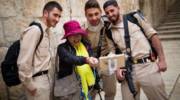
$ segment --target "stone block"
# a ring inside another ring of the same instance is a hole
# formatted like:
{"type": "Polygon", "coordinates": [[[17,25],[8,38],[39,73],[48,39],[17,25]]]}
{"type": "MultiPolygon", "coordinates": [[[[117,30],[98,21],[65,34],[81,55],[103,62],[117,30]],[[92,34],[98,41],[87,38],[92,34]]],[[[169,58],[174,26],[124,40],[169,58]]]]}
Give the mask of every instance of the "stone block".
{"type": "Polygon", "coordinates": [[[3,61],[5,56],[8,49],[7,47],[0,47],[0,52],[1,56],[0,57],[0,63],[3,61]]]}
{"type": "Polygon", "coordinates": [[[1,89],[0,94],[0,100],[7,100],[8,95],[7,88],[4,82],[3,81],[1,74],[0,75],[0,91],[1,89]]]}
{"type": "MultiPolygon", "coordinates": [[[[4,82],[3,83],[2,74],[0,73],[0,89],[1,91],[0,91],[0,100],[7,100],[7,87],[5,86],[4,82]]],[[[0,55],[0,63],[2,62],[7,51],[7,48],[6,47],[0,47],[0,53],[1,55],[0,55]]],[[[0,67],[0,72],[1,72],[1,67],[0,67]]],[[[1,65],[0,65],[1,66],[1,65]]]]}
{"type": "Polygon", "coordinates": [[[72,10],[70,10],[71,12],[70,11],[71,15],[70,13],[72,19],[72,17],[86,17],[84,15],[86,14],[84,12],[85,0],[78,0],[78,2],[75,0],[69,0],[70,2],[69,3],[71,7],[70,9],[72,10]]]}
{"type": "Polygon", "coordinates": [[[5,45],[4,33],[3,32],[2,22],[0,20],[0,47],[5,45]]]}
{"type": "MultiPolygon", "coordinates": [[[[62,16],[63,17],[69,17],[70,15],[70,9],[69,0],[54,0],[56,1],[61,5],[63,9],[62,16]]],[[[53,1],[51,0],[46,0],[49,1],[53,1]]]]}
{"type": "Polygon", "coordinates": [[[78,21],[81,25],[85,23],[83,22],[86,22],[86,18],[82,16],[83,17],[74,16],[73,15],[72,20],[74,20],[78,21]]]}
{"type": "Polygon", "coordinates": [[[7,17],[16,16],[16,12],[15,1],[17,0],[0,0],[0,17],[7,17]]]}
{"type": "Polygon", "coordinates": [[[27,17],[31,17],[29,16],[34,17],[41,17],[42,15],[43,8],[45,4],[45,0],[24,0],[23,3],[24,3],[23,6],[23,15],[27,17]]]}
{"type": "Polygon", "coordinates": [[[23,31],[29,24],[32,20],[31,18],[20,17],[17,17],[13,18],[8,18],[7,20],[3,20],[4,29],[4,33],[5,39],[9,42],[15,41],[15,40],[19,39],[20,33],[23,32],[23,31]]]}
{"type": "Polygon", "coordinates": [[[126,13],[137,10],[138,8],[139,10],[139,7],[138,0],[118,0],[118,5],[119,3],[120,9],[122,14],[126,13]]]}

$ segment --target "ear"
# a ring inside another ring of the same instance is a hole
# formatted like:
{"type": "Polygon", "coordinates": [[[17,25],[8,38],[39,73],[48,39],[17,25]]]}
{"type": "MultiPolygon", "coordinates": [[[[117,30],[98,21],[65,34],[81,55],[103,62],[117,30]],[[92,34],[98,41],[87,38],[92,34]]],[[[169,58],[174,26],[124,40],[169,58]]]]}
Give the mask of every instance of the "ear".
{"type": "Polygon", "coordinates": [[[45,10],[44,9],[43,16],[48,17],[48,12],[49,11],[45,10]]]}
{"type": "Polygon", "coordinates": [[[119,5],[118,7],[117,7],[119,11],[120,9],[119,5]]]}

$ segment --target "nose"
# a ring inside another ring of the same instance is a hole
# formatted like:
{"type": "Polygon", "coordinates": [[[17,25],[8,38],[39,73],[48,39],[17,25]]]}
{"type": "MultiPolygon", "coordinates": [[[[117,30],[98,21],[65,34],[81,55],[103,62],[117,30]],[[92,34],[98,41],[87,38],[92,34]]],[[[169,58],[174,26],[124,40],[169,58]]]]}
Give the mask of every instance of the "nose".
{"type": "Polygon", "coordinates": [[[56,16],[56,20],[58,23],[60,19],[59,15],[57,18],[56,16]]]}
{"type": "Polygon", "coordinates": [[[97,19],[95,15],[94,17],[93,15],[92,20],[96,20],[97,19]]]}
{"type": "Polygon", "coordinates": [[[110,17],[114,16],[113,15],[113,13],[109,12],[108,15],[110,17]]]}

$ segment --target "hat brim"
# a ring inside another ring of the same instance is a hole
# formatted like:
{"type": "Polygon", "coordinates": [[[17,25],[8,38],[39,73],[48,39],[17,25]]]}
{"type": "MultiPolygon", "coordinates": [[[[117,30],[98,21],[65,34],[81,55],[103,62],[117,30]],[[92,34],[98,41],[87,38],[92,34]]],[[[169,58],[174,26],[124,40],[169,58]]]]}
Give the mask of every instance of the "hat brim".
{"type": "Polygon", "coordinates": [[[78,29],[74,31],[70,31],[72,32],[66,34],[65,36],[64,34],[64,38],[68,38],[67,37],[79,34],[83,36],[86,36],[87,34],[88,33],[84,30],[82,29],[78,29]]]}

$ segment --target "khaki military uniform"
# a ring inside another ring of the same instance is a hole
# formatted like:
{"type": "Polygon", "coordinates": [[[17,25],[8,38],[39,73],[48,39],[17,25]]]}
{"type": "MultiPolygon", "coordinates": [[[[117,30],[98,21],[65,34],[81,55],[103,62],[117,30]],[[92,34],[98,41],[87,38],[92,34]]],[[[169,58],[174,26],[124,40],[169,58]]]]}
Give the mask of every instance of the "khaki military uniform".
{"type": "Polygon", "coordinates": [[[35,96],[31,96],[28,91],[26,93],[28,100],[49,100],[50,98],[51,85],[52,81],[50,75],[46,73],[46,74],[39,75],[35,77],[31,77],[34,75],[39,72],[44,71],[48,71],[52,68],[52,64],[56,61],[53,60],[55,56],[55,52],[56,50],[52,42],[52,39],[50,31],[47,27],[42,21],[38,20],[36,21],[41,24],[43,31],[43,38],[35,52],[35,49],[37,44],[40,39],[40,35],[41,33],[40,28],[34,25],[28,28],[21,34],[20,43],[21,43],[19,56],[17,62],[19,70],[19,76],[22,83],[25,87],[32,90],[37,89],[35,96]]]}
{"type": "Polygon", "coordinates": [[[8,87],[8,100],[27,100],[25,93],[25,90],[23,86],[21,85],[23,84],[19,84],[19,85],[8,87]]]}
{"type": "MultiPolygon", "coordinates": [[[[158,73],[158,67],[156,63],[157,62],[147,62],[145,63],[133,64],[133,70],[132,75],[135,87],[138,92],[137,97],[136,95],[136,100],[139,100],[139,98],[140,89],[141,87],[149,100],[167,100],[167,95],[165,91],[165,88],[163,80],[159,71],[158,73]]],[[[150,38],[157,33],[151,26],[147,21],[146,19],[142,19],[138,14],[133,15],[136,17],[140,25],[141,25],[145,32],[146,38],[140,29],[137,25],[128,21],[129,32],[131,43],[131,47],[132,55],[133,59],[139,59],[150,56],[149,53],[150,55],[151,48],[147,39],[148,38],[150,38]]],[[[116,43],[123,53],[125,53],[126,48],[124,36],[125,35],[123,21],[122,21],[116,25],[112,25],[112,36],[115,43],[116,43]]],[[[133,96],[130,91],[129,89],[126,81],[123,81],[121,85],[122,93],[123,100],[134,100],[133,96]]],[[[111,45],[112,47],[113,44],[111,40],[108,40],[109,45],[111,45]]]]}
{"type": "MultiPolygon", "coordinates": [[[[99,25],[95,26],[95,27],[90,25],[87,21],[84,25],[84,26],[88,33],[88,37],[87,37],[91,44],[91,46],[95,54],[97,51],[97,49],[100,37],[100,31],[104,25],[102,20],[99,25]]],[[[105,93],[105,100],[114,100],[114,98],[116,94],[116,81],[115,74],[113,74],[109,76],[101,75],[102,76],[103,86],[103,90],[105,93]]],[[[107,43],[105,36],[103,35],[104,37],[102,39],[101,56],[105,56],[105,55],[109,54],[110,50],[107,43]]],[[[92,98],[95,99],[95,97],[92,98]]]]}

